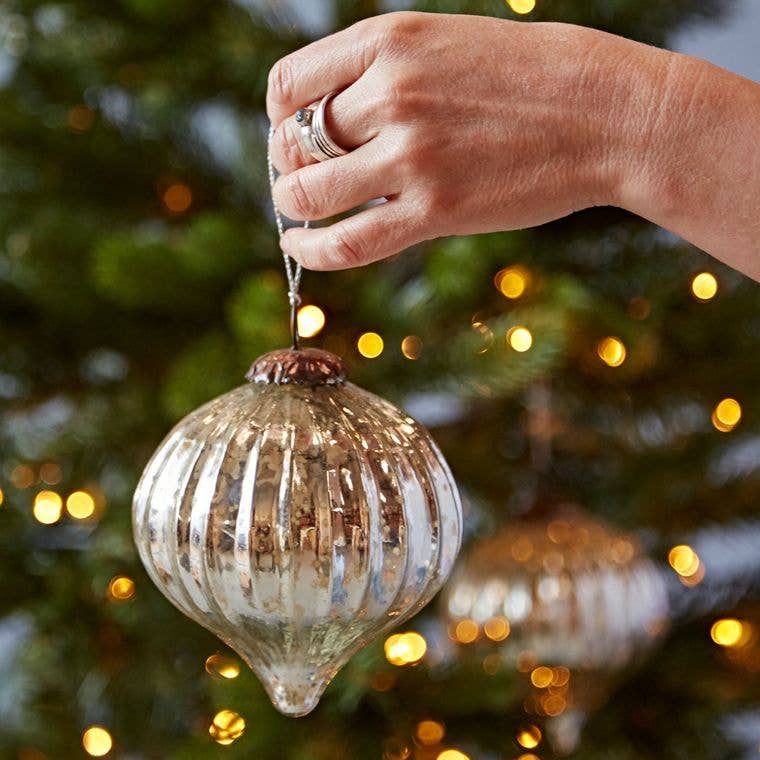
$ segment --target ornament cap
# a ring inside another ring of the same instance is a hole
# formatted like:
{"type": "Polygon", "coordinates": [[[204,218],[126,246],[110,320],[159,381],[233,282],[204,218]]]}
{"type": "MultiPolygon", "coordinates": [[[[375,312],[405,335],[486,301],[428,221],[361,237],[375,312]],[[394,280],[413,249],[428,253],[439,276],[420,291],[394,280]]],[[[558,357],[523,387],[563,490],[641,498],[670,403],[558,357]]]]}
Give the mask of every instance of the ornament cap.
{"type": "Polygon", "coordinates": [[[250,382],[269,384],[293,384],[309,386],[336,385],[345,383],[347,371],[344,361],[333,353],[314,348],[303,349],[279,349],[264,354],[254,361],[246,376],[250,382]]]}

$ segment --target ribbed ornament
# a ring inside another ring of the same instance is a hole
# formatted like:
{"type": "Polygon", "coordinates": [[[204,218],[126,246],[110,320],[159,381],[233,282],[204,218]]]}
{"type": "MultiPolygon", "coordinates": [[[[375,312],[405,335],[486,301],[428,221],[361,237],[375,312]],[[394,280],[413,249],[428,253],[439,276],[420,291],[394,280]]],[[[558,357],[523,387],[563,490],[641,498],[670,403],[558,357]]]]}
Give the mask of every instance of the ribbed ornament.
{"type": "Polygon", "coordinates": [[[426,429],[386,401],[346,381],[343,361],[328,352],[307,349],[275,351],[256,360],[248,376],[251,382],[213,400],[181,420],[157,449],[145,470],[134,497],[133,529],[140,556],[151,578],[174,605],[234,648],[258,675],[278,711],[297,717],[311,712],[332,677],[352,655],[371,640],[420,610],[437,592],[452,568],[461,541],[461,507],[455,483],[444,459],[426,429]]]}

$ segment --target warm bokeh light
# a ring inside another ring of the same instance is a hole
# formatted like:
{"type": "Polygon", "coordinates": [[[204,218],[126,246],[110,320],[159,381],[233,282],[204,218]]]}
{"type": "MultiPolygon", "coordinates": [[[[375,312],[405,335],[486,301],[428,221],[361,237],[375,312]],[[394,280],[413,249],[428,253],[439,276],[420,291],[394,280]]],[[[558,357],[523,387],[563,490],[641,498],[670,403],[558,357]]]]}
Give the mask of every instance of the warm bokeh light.
{"type": "Polygon", "coordinates": [[[33,468],[28,465],[20,464],[13,468],[10,477],[11,484],[18,489],[23,489],[33,486],[37,481],[37,476],[33,468]]]}
{"type": "Polygon", "coordinates": [[[62,498],[55,491],[41,491],[35,496],[33,508],[33,513],[34,517],[38,522],[48,525],[56,523],[61,517],[63,505],[62,498]]]}
{"type": "Polygon", "coordinates": [[[498,271],[494,278],[494,283],[499,291],[506,297],[512,299],[516,299],[523,295],[530,282],[530,273],[524,267],[514,266],[498,271]]]}
{"type": "Polygon", "coordinates": [[[538,688],[546,688],[550,686],[554,679],[554,673],[551,668],[545,666],[541,666],[534,669],[531,674],[531,681],[534,686],[538,688]]]}
{"type": "Polygon", "coordinates": [[[316,305],[310,304],[301,307],[297,313],[297,325],[298,333],[300,337],[308,338],[316,336],[324,327],[326,320],[325,315],[322,309],[316,305]]]}
{"type": "Polygon", "coordinates": [[[694,296],[699,300],[703,302],[709,301],[716,295],[718,288],[718,282],[714,275],[709,272],[701,272],[694,277],[691,284],[691,289],[694,296]]]}
{"type": "Polygon", "coordinates": [[[713,641],[720,646],[728,648],[737,648],[743,646],[751,639],[753,631],[752,627],[749,623],[732,618],[727,618],[716,621],[713,625],[710,634],[713,641]]]}
{"type": "Polygon", "coordinates": [[[134,581],[129,577],[120,575],[111,579],[108,586],[108,593],[111,600],[118,602],[130,600],[135,596],[136,590],[134,581]]]}
{"type": "Polygon", "coordinates": [[[694,576],[699,571],[700,565],[700,559],[696,552],[688,545],[677,545],[670,550],[668,556],[669,563],[678,575],[688,578],[694,576]]]}
{"type": "Polygon", "coordinates": [[[245,721],[240,714],[232,710],[224,709],[216,713],[209,728],[209,733],[216,742],[222,745],[227,745],[231,744],[243,734],[245,729],[245,721]]]}
{"type": "Polygon", "coordinates": [[[192,193],[189,187],[183,183],[175,182],[168,187],[164,192],[162,196],[162,200],[165,206],[171,213],[180,214],[188,210],[192,203],[193,198],[192,193]]]}
{"type": "Polygon", "coordinates": [[[503,617],[494,617],[486,622],[483,627],[483,630],[487,638],[493,641],[502,641],[508,637],[510,632],[510,625],[507,619],[503,617]]]}
{"type": "Polygon", "coordinates": [[[210,675],[219,676],[226,679],[233,679],[239,676],[240,672],[240,665],[233,659],[220,654],[212,654],[205,660],[205,669],[210,675]]]}
{"type": "Polygon", "coordinates": [[[469,619],[465,619],[457,622],[454,628],[454,639],[460,643],[467,644],[474,642],[479,637],[479,625],[473,620],[469,619]]]}
{"type": "Polygon", "coordinates": [[[737,400],[732,398],[725,398],[720,401],[713,410],[712,417],[712,422],[715,428],[721,432],[728,432],[734,429],[741,419],[742,414],[742,410],[741,406],[737,400]]]}
{"type": "Polygon", "coordinates": [[[569,669],[564,666],[558,666],[553,669],[552,686],[559,687],[565,687],[569,682],[571,674],[569,669]]]}
{"type": "Polygon", "coordinates": [[[0,489],[0,505],[1,507],[4,502],[4,493],[1,487],[0,489]]]}
{"type": "Polygon", "coordinates": [[[42,465],[39,472],[40,479],[47,485],[57,485],[62,480],[62,472],[60,467],[58,464],[49,462],[42,465]]]}
{"type": "Polygon", "coordinates": [[[407,632],[389,636],[385,641],[384,648],[386,659],[392,664],[398,666],[410,665],[415,664],[423,658],[427,649],[427,645],[425,640],[419,633],[413,632],[407,632]]]}
{"type": "Polygon", "coordinates": [[[425,746],[432,746],[441,742],[445,734],[445,728],[441,723],[431,720],[423,720],[418,723],[416,729],[415,733],[419,743],[425,746]]]}
{"type": "Polygon", "coordinates": [[[508,4],[513,11],[518,14],[527,14],[533,11],[536,5],[536,0],[507,0],[508,4]]]}
{"type": "Polygon", "coordinates": [[[66,509],[69,515],[76,519],[85,519],[92,516],[95,511],[95,502],[92,496],[88,493],[84,491],[74,491],[67,497],[66,504],[66,509]]]}
{"type": "Polygon", "coordinates": [[[507,333],[507,342],[511,348],[518,352],[525,352],[529,350],[533,343],[533,336],[528,328],[521,326],[516,326],[509,329],[507,333]]]}
{"type": "Polygon", "coordinates": [[[438,754],[436,760],[470,760],[469,756],[462,752],[456,749],[448,749],[438,754]]]}
{"type": "Polygon", "coordinates": [[[373,332],[366,332],[359,337],[357,343],[357,348],[360,354],[366,358],[376,358],[383,352],[384,344],[382,337],[378,334],[373,332]]]}
{"type": "Polygon", "coordinates": [[[95,117],[95,112],[83,104],[78,104],[69,109],[68,114],[68,125],[73,131],[83,132],[89,129],[93,124],[95,117]]]}
{"type": "Polygon", "coordinates": [[[597,354],[604,363],[611,367],[619,367],[625,360],[627,352],[623,342],[618,338],[613,336],[609,336],[602,339],[597,345],[597,354]]]}
{"type": "Polygon", "coordinates": [[[529,725],[519,730],[516,737],[518,743],[523,747],[527,749],[534,749],[539,745],[542,739],[542,732],[536,725],[529,725]]]}
{"type": "Polygon", "coordinates": [[[480,345],[477,349],[477,354],[484,354],[492,347],[494,339],[493,332],[485,323],[478,321],[473,321],[471,324],[471,328],[480,335],[481,341],[480,345]]]}
{"type": "Polygon", "coordinates": [[[420,338],[415,335],[409,335],[404,338],[401,343],[401,350],[404,357],[411,360],[417,360],[421,354],[423,344],[420,338]]]}
{"type": "Polygon", "coordinates": [[[113,741],[109,732],[104,728],[100,726],[91,726],[84,731],[82,738],[82,744],[86,753],[94,757],[102,757],[108,754],[111,750],[113,745],[113,741]]]}
{"type": "Polygon", "coordinates": [[[524,753],[519,756],[518,760],[540,760],[540,758],[536,755],[532,753],[524,753]]]}
{"type": "Polygon", "coordinates": [[[555,717],[563,713],[567,707],[567,701],[564,696],[557,694],[549,694],[541,698],[541,708],[545,714],[551,717],[555,717]]]}

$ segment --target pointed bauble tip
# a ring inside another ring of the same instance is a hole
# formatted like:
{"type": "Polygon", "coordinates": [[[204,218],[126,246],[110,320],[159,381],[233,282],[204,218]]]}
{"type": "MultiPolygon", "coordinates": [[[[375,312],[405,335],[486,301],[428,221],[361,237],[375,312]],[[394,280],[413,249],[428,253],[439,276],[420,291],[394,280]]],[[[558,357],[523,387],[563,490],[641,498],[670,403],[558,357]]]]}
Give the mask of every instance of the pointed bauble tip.
{"type": "Polygon", "coordinates": [[[331,679],[330,675],[321,675],[307,665],[301,666],[294,664],[273,664],[263,673],[259,663],[257,668],[252,668],[260,678],[274,707],[284,716],[296,718],[305,716],[312,712],[317,706],[323,693],[331,679]]]}
{"type": "Polygon", "coordinates": [[[263,355],[256,359],[246,375],[246,379],[253,383],[274,384],[293,384],[309,386],[330,385],[339,385],[345,382],[347,373],[346,366],[342,359],[334,354],[317,348],[291,349],[274,350],[263,355]]]}

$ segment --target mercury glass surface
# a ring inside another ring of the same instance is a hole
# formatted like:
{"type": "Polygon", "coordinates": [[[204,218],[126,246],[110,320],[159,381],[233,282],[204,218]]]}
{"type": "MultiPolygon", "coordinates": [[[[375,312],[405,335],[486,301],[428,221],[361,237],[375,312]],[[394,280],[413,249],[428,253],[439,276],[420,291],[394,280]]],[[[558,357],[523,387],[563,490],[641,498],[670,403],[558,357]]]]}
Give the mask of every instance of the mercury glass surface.
{"type": "Polygon", "coordinates": [[[240,655],[259,676],[275,706],[286,715],[300,716],[312,711],[333,675],[356,651],[425,606],[448,577],[461,541],[461,507],[455,483],[444,459],[426,429],[386,401],[346,381],[342,360],[325,352],[307,349],[272,352],[256,360],[248,376],[251,382],[212,401],[184,418],[169,434],[148,463],[134,497],[133,528],[141,559],[153,581],[181,611],[219,636],[240,655]]]}

